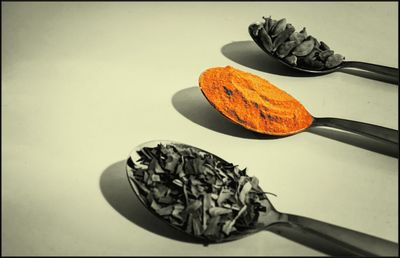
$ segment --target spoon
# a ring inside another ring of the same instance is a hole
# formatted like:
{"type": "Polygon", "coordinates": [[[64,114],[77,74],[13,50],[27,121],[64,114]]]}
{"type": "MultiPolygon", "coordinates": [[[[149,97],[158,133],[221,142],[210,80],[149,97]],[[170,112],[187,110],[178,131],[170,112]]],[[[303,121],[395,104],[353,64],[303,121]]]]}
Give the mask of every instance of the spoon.
{"type": "Polygon", "coordinates": [[[248,30],[250,35],[255,43],[266,53],[273,58],[277,60],[283,64],[291,68],[304,72],[316,74],[326,74],[334,72],[339,70],[343,68],[355,68],[384,75],[391,78],[393,80],[398,82],[399,76],[399,70],[396,68],[380,65],[363,62],[355,61],[344,61],[336,67],[331,68],[327,68],[320,70],[308,69],[292,65],[279,58],[266,49],[259,38],[256,37],[252,32],[252,26],[259,26],[255,23],[252,24],[248,26],[248,30]]]}
{"type": "MultiPolygon", "coordinates": [[[[319,241],[313,241],[314,248],[318,248],[317,242],[323,243],[332,247],[335,252],[340,252],[346,255],[373,256],[392,256],[398,254],[398,244],[387,240],[327,223],[301,216],[283,213],[276,210],[266,196],[262,201],[262,205],[266,207],[265,211],[260,211],[255,227],[244,230],[239,233],[233,232],[228,236],[220,240],[213,241],[215,242],[224,242],[236,240],[264,230],[269,230],[274,232],[274,227],[289,227],[305,238],[312,237],[319,241]]],[[[138,151],[144,148],[154,148],[159,144],[167,144],[179,147],[183,149],[190,149],[202,152],[212,156],[219,161],[226,162],[218,156],[196,147],[180,143],[165,140],[163,141],[149,141],[138,146],[131,152],[126,165],[126,169],[129,182],[133,190],[143,205],[160,219],[176,229],[195,238],[203,242],[212,243],[212,241],[203,237],[190,234],[179,227],[170,223],[151,208],[141,187],[137,182],[134,173],[135,170],[144,166],[138,161],[142,158],[138,155],[138,151]]],[[[206,173],[201,170],[200,173],[206,173]]]]}
{"type": "Polygon", "coordinates": [[[209,68],[200,75],[199,82],[200,89],[210,104],[231,121],[244,127],[252,131],[264,134],[278,136],[285,136],[295,134],[303,131],[311,127],[322,126],[327,126],[351,132],[373,138],[392,144],[398,144],[398,131],[393,129],[361,122],[337,118],[323,118],[313,117],[304,107],[301,103],[287,93],[263,78],[234,68],[230,66],[222,67],[209,68]]]}

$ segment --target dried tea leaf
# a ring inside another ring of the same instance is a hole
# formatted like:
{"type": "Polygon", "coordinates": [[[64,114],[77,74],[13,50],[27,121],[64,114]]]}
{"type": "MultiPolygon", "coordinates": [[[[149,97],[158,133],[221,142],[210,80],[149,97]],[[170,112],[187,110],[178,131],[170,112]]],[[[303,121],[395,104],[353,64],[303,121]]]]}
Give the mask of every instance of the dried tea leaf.
{"type": "Polygon", "coordinates": [[[236,230],[242,230],[256,222],[259,212],[266,208],[259,203],[258,180],[246,176],[246,169],[241,170],[236,166],[206,153],[190,148],[186,148],[180,145],[165,145],[160,144],[156,147],[143,149],[137,152],[142,157],[137,161],[141,163],[137,165],[132,162],[127,162],[133,173],[128,175],[130,179],[139,189],[139,193],[155,213],[173,225],[193,235],[210,240],[220,240],[236,230]]]}
{"type": "Polygon", "coordinates": [[[155,198],[156,199],[158,200],[159,198],[164,197],[166,196],[168,189],[168,187],[164,185],[159,185],[161,186],[155,187],[152,189],[152,193],[155,198]]]}
{"type": "Polygon", "coordinates": [[[174,208],[174,206],[172,205],[168,205],[170,206],[163,207],[155,210],[158,214],[162,216],[166,215],[170,215],[172,212],[174,208]]]}
{"type": "Polygon", "coordinates": [[[237,219],[246,211],[247,207],[248,206],[244,205],[233,220],[230,220],[226,221],[224,225],[223,224],[223,229],[222,229],[225,234],[228,235],[233,231],[233,226],[234,226],[237,219]]]}
{"type": "Polygon", "coordinates": [[[149,166],[149,171],[154,171],[156,173],[165,173],[165,172],[161,167],[159,163],[156,158],[153,158],[150,163],[149,166]]]}
{"type": "Polygon", "coordinates": [[[181,204],[175,204],[173,207],[172,216],[173,216],[181,221],[183,221],[183,219],[180,214],[185,208],[185,206],[181,204]]]}
{"type": "Polygon", "coordinates": [[[185,232],[189,233],[190,234],[192,233],[193,229],[193,214],[190,213],[187,218],[187,223],[185,228],[185,232]]]}
{"type": "Polygon", "coordinates": [[[205,164],[205,160],[204,160],[200,158],[197,158],[192,161],[193,168],[195,172],[196,173],[200,173],[202,172],[201,167],[202,169],[204,162],[205,164]]]}
{"type": "Polygon", "coordinates": [[[150,207],[154,210],[158,210],[162,208],[157,202],[153,200],[153,202],[152,202],[150,207]]]}
{"type": "Polygon", "coordinates": [[[206,229],[204,232],[204,236],[205,235],[212,239],[216,239],[216,235],[217,237],[220,231],[220,228],[218,224],[220,222],[220,218],[219,216],[215,216],[210,219],[206,229]]]}
{"type": "Polygon", "coordinates": [[[230,198],[233,193],[228,189],[222,189],[218,197],[217,202],[218,206],[222,206],[222,205],[226,200],[230,198]]]}
{"type": "Polygon", "coordinates": [[[242,189],[240,193],[239,198],[242,204],[245,204],[246,202],[246,197],[249,191],[251,190],[252,186],[250,182],[246,182],[242,189]]]}
{"type": "Polygon", "coordinates": [[[210,213],[211,217],[218,216],[230,213],[232,213],[232,210],[230,209],[219,207],[213,207],[209,209],[209,215],[210,213]]]}
{"type": "Polygon", "coordinates": [[[160,199],[157,199],[158,202],[164,204],[173,204],[176,200],[172,197],[168,195],[169,196],[165,196],[158,198],[160,199]]]}
{"type": "Polygon", "coordinates": [[[135,185],[139,187],[139,189],[143,191],[146,194],[150,193],[150,191],[142,182],[138,180],[134,177],[129,177],[130,180],[134,181],[135,185]]]}
{"type": "Polygon", "coordinates": [[[189,205],[186,207],[186,211],[189,212],[190,212],[194,211],[198,209],[202,206],[202,202],[198,200],[193,200],[195,201],[191,201],[189,205]]]}
{"type": "Polygon", "coordinates": [[[176,185],[180,187],[183,187],[183,182],[182,181],[178,179],[174,179],[172,182],[176,185]]]}
{"type": "Polygon", "coordinates": [[[147,147],[145,147],[137,153],[145,160],[151,161],[149,160],[153,159],[153,155],[152,157],[151,152],[152,149],[147,147]]]}
{"type": "Polygon", "coordinates": [[[208,218],[207,211],[212,207],[211,203],[212,203],[210,194],[203,194],[203,229],[204,231],[207,227],[207,222],[208,218]]]}
{"type": "Polygon", "coordinates": [[[196,236],[201,236],[201,235],[203,232],[201,221],[198,219],[197,219],[194,217],[192,221],[193,229],[193,234],[196,236]]]}
{"type": "Polygon", "coordinates": [[[192,159],[193,161],[193,158],[189,157],[185,159],[185,161],[183,169],[185,174],[196,174],[196,171],[194,169],[192,159]]]}
{"type": "Polygon", "coordinates": [[[227,234],[225,235],[230,235],[230,234],[232,231],[233,225],[234,227],[235,221],[233,220],[229,220],[225,222],[222,228],[223,233],[227,234]]]}
{"type": "Polygon", "coordinates": [[[213,193],[211,193],[211,197],[213,200],[217,200],[219,196],[217,194],[213,193]]]}
{"type": "Polygon", "coordinates": [[[257,177],[253,176],[250,181],[250,183],[252,187],[253,188],[257,190],[261,191],[261,188],[259,186],[259,181],[257,177]]]}
{"type": "Polygon", "coordinates": [[[158,175],[153,174],[151,177],[151,180],[154,182],[160,182],[160,176],[158,175]]]}
{"type": "Polygon", "coordinates": [[[144,175],[144,170],[140,168],[135,169],[137,170],[133,170],[136,177],[143,177],[144,175]]]}
{"type": "Polygon", "coordinates": [[[168,157],[166,161],[165,167],[164,168],[169,171],[172,172],[174,172],[176,168],[177,164],[178,166],[180,156],[178,154],[174,153],[168,153],[169,156],[168,157]]]}

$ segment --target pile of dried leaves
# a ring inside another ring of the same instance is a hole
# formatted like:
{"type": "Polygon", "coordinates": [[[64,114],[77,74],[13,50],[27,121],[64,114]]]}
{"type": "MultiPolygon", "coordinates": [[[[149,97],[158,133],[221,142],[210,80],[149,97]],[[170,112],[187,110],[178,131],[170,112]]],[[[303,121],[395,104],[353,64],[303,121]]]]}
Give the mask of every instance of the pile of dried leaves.
{"type": "Polygon", "coordinates": [[[160,144],[153,148],[144,147],[138,152],[140,158],[136,163],[129,159],[128,164],[134,172],[130,178],[138,188],[142,198],[153,211],[171,224],[192,235],[211,241],[218,241],[243,230],[253,228],[257,221],[260,211],[266,211],[266,207],[261,204],[261,200],[266,199],[265,194],[258,185],[258,178],[246,176],[246,169],[242,170],[232,164],[212,155],[185,145],[160,144]]]}

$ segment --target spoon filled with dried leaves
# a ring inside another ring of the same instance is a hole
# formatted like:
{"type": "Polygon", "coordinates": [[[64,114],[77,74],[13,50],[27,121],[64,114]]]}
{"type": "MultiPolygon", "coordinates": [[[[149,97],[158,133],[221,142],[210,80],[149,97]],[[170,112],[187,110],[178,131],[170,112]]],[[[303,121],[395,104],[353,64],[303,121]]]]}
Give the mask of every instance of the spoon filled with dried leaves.
{"type": "Polygon", "coordinates": [[[247,171],[209,152],[190,145],[168,141],[152,141],[140,145],[134,149],[127,161],[126,167],[128,179],[135,193],[144,206],[159,218],[175,228],[200,240],[205,243],[217,243],[235,240],[268,229],[273,225],[281,225],[288,226],[302,235],[311,235],[332,245],[343,253],[354,255],[395,255],[398,251],[398,244],[369,235],[309,218],[280,212],[275,209],[267,197],[267,193],[259,185],[258,178],[247,175],[247,171]]]}
{"type": "Polygon", "coordinates": [[[210,104],[231,121],[244,127],[252,131],[264,134],[278,136],[285,136],[295,134],[303,131],[310,127],[325,126],[336,128],[380,140],[390,144],[398,144],[398,130],[388,128],[356,121],[349,120],[338,118],[321,118],[313,117],[300,102],[287,93],[268,81],[256,75],[236,69],[230,66],[224,67],[216,67],[207,69],[200,75],[199,82],[200,89],[210,104]]]}
{"type": "Polygon", "coordinates": [[[287,22],[286,18],[276,20],[269,17],[263,17],[263,21],[254,23],[248,26],[248,30],[250,35],[256,44],[265,52],[272,57],[278,60],[282,63],[292,68],[305,72],[317,74],[324,74],[333,72],[343,68],[355,68],[388,76],[398,81],[399,72],[398,68],[389,67],[385,66],[356,61],[345,61],[345,57],[341,54],[335,53],[325,42],[317,40],[314,36],[308,35],[305,26],[301,31],[297,31],[293,25],[287,22]]]}

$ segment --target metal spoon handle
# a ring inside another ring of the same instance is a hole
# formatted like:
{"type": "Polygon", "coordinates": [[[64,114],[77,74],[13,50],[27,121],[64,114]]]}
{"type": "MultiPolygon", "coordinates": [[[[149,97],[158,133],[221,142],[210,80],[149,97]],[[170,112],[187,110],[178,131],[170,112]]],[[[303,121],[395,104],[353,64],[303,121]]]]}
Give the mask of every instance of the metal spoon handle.
{"type": "Polygon", "coordinates": [[[345,255],[368,256],[398,256],[398,244],[390,241],[359,232],[334,225],[309,218],[290,214],[281,214],[287,216],[287,220],[286,223],[278,223],[282,226],[290,227],[291,230],[297,232],[298,235],[304,238],[311,239],[308,243],[309,246],[321,249],[320,246],[325,244],[325,247],[329,247],[332,252],[340,253],[345,255]]]}
{"type": "Polygon", "coordinates": [[[312,126],[326,126],[348,131],[377,139],[396,144],[400,143],[399,142],[399,135],[398,130],[396,130],[376,125],[355,121],[337,118],[314,118],[312,126]]]}
{"type": "Polygon", "coordinates": [[[342,67],[349,67],[356,68],[372,72],[389,76],[397,79],[397,81],[399,76],[399,72],[398,68],[389,67],[380,65],[363,62],[355,61],[346,61],[342,63],[342,67]]]}

